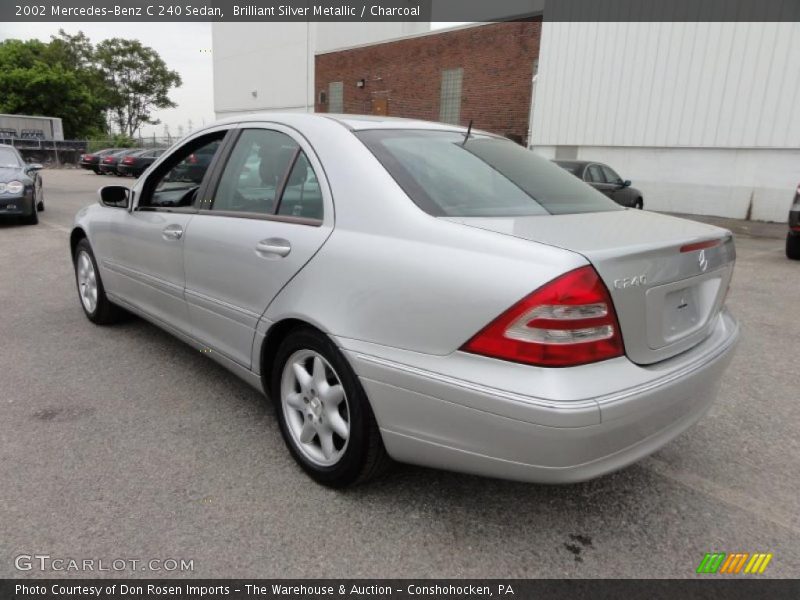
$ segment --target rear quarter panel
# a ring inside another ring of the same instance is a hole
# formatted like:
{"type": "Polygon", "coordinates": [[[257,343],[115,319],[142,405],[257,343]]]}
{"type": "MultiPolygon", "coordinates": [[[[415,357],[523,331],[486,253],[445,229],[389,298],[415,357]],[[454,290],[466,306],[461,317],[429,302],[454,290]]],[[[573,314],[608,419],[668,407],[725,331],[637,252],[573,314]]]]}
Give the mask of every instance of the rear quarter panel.
{"type": "Polygon", "coordinates": [[[331,335],[442,356],[455,350],[515,302],[562,273],[588,263],[585,258],[573,252],[437,219],[419,209],[360,141],[340,125],[330,122],[336,130],[306,132],[323,166],[331,188],[335,209],[335,230],[316,256],[289,282],[264,313],[269,324],[288,318],[298,318],[311,322],[331,335]]]}

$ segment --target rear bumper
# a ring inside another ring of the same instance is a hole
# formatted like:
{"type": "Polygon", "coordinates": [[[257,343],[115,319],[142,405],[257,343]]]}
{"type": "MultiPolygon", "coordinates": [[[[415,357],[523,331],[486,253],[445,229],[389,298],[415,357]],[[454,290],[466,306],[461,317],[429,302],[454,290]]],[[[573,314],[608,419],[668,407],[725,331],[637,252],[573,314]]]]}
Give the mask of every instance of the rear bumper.
{"type": "Polygon", "coordinates": [[[606,378],[595,387],[607,389],[615,380],[618,390],[598,395],[573,396],[568,400],[527,395],[477,384],[476,360],[502,362],[456,353],[447,359],[471,361],[473,377],[469,381],[376,356],[344,347],[370,399],[389,454],[398,461],[488,476],[543,483],[565,483],[590,479],[624,467],[659,449],[699,420],[714,401],[721,376],[730,361],[739,333],[738,325],[728,313],[722,313],[710,338],[692,350],[655,366],[640,367],[623,358],[570,369],[539,369],[518,365],[511,367],[543,372],[541,391],[557,396],[559,377],[565,390],[586,384],[574,378],[606,378]],[[626,386],[626,379],[615,379],[629,372],[631,380],[636,371],[639,376],[636,385],[626,386]]]}

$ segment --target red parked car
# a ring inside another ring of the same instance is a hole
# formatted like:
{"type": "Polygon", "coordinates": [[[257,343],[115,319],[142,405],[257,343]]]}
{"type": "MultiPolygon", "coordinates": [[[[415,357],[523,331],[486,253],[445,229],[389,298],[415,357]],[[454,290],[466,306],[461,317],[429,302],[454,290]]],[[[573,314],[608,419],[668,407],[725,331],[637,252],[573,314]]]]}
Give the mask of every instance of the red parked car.
{"type": "Polygon", "coordinates": [[[81,168],[94,171],[96,174],[100,174],[99,166],[101,159],[112,153],[119,151],[119,148],[109,148],[82,155],[79,163],[81,168]]]}
{"type": "Polygon", "coordinates": [[[122,149],[102,157],[99,163],[98,168],[100,174],[117,174],[117,167],[120,161],[124,159],[128,155],[139,152],[142,149],[134,148],[128,148],[126,149],[122,149]]]}
{"type": "Polygon", "coordinates": [[[160,148],[154,148],[135,152],[123,157],[117,164],[116,173],[122,176],[131,175],[138,178],[166,149],[160,148]]]}

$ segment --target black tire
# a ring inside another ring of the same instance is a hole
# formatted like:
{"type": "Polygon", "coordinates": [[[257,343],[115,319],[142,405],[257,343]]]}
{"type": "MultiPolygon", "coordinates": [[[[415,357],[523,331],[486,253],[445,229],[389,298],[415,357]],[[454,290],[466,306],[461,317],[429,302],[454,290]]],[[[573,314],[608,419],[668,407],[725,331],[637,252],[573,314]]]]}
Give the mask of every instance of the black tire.
{"type": "Polygon", "coordinates": [[[41,212],[45,210],[44,200],[40,200],[37,204],[37,210],[41,212]]]}
{"type": "Polygon", "coordinates": [[[341,488],[369,481],[385,471],[391,463],[383,444],[378,426],[365,393],[357,377],[345,358],[328,337],[311,327],[293,330],[279,346],[270,377],[270,395],[275,405],[282,436],[292,456],[309,476],[320,484],[334,488],[341,488]],[[299,450],[297,444],[289,430],[281,396],[281,383],[284,366],[292,355],[301,350],[310,350],[321,355],[335,372],[345,392],[349,416],[349,438],[343,454],[334,465],[324,467],[313,463],[299,450]]]}
{"type": "Polygon", "coordinates": [[[800,235],[789,233],[786,240],[786,254],[787,258],[794,260],[800,260],[800,235]]]}
{"type": "Polygon", "coordinates": [[[94,255],[89,242],[85,237],[78,242],[76,248],[73,263],[80,304],[87,318],[94,323],[98,325],[109,325],[115,323],[121,319],[125,313],[123,309],[113,303],[107,298],[94,255]],[[87,254],[93,266],[96,278],[97,286],[97,302],[93,311],[89,311],[81,299],[81,295],[80,284],[78,280],[78,261],[83,252],[87,254]]]}
{"type": "Polygon", "coordinates": [[[24,223],[30,225],[36,225],[39,221],[38,216],[38,212],[36,207],[34,204],[32,214],[24,218],[24,223]]]}
{"type": "Polygon", "coordinates": [[[634,206],[635,209],[642,210],[643,208],[643,199],[639,198],[635,201],[634,206]]]}

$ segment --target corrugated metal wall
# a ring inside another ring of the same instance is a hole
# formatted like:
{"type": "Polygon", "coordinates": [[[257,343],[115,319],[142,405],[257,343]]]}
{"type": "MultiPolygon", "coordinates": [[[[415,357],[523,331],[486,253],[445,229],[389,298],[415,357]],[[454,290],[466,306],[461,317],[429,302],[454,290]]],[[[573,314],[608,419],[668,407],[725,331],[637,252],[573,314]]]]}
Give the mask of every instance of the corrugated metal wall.
{"type": "Polygon", "coordinates": [[[542,145],[663,146],[742,148],[800,148],[800,23],[636,23],[546,22],[543,27],[533,122],[533,144],[542,145]]]}

